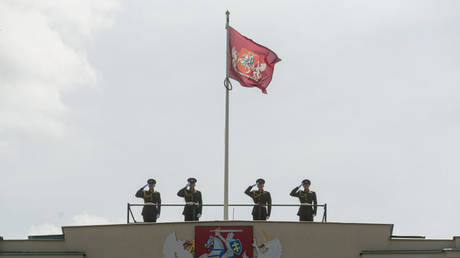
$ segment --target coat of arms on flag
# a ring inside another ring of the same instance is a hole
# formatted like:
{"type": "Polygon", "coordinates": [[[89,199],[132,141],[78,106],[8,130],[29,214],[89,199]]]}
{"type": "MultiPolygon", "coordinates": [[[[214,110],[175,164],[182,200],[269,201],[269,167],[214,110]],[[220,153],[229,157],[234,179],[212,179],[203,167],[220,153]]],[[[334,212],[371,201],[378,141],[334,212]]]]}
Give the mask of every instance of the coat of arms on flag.
{"type": "Polygon", "coordinates": [[[257,82],[261,79],[261,72],[265,70],[267,64],[260,59],[259,55],[255,54],[254,52],[250,51],[243,47],[239,52],[234,47],[232,50],[232,59],[233,69],[241,75],[251,79],[257,82]]]}
{"type": "Polygon", "coordinates": [[[253,258],[253,248],[252,244],[253,238],[253,231],[252,226],[225,226],[221,227],[215,226],[195,226],[195,257],[198,258],[212,257],[221,258],[253,258]]]}

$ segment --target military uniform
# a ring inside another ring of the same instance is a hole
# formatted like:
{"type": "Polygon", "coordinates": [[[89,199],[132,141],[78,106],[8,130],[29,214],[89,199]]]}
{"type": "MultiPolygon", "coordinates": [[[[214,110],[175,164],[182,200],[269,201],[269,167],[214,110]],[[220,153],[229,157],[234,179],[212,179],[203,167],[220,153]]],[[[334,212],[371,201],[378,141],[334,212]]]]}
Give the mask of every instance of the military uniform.
{"type": "MultiPolygon", "coordinates": [[[[135,196],[139,198],[143,198],[146,205],[143,207],[142,214],[144,222],[156,222],[157,218],[157,215],[159,215],[161,211],[161,198],[160,193],[156,191],[144,190],[145,185],[144,187],[140,189],[137,191],[135,196]]],[[[151,183],[152,181],[150,180],[147,182],[151,183]]],[[[154,183],[156,183],[154,179],[153,181],[154,183]]]]}
{"type": "MultiPolygon", "coordinates": [[[[260,190],[251,190],[253,186],[249,186],[245,191],[245,195],[246,194],[251,197],[256,205],[254,205],[252,212],[253,220],[267,220],[267,217],[269,217],[271,213],[271,203],[272,205],[271,197],[270,193],[268,191],[260,190]]],[[[261,183],[260,179],[256,181],[261,183]]],[[[264,181],[263,181],[264,184],[266,182],[264,181]]]]}
{"type": "Polygon", "coordinates": [[[317,197],[315,192],[310,190],[301,190],[299,191],[300,186],[298,186],[291,191],[290,195],[294,197],[298,197],[301,203],[301,205],[299,208],[297,215],[299,216],[299,220],[302,221],[313,221],[313,216],[316,215],[317,211],[317,197]]]}
{"type": "MultiPolygon", "coordinates": [[[[185,199],[186,204],[184,207],[183,214],[185,218],[185,221],[198,221],[202,213],[202,197],[201,192],[195,189],[187,189],[187,186],[178,191],[177,195],[185,199]]],[[[196,180],[197,179],[191,178],[187,180],[189,181],[187,182],[195,184],[196,180]]]]}

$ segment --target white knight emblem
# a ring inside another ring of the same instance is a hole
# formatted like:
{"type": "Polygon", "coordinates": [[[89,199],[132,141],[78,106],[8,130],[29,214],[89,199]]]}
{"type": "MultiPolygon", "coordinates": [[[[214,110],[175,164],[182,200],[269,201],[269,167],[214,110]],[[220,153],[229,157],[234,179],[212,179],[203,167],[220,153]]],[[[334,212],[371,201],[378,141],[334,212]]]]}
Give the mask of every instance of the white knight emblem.
{"type": "Polygon", "coordinates": [[[263,62],[258,55],[253,52],[243,48],[238,51],[233,47],[232,50],[232,62],[234,70],[241,75],[251,79],[257,82],[262,78],[261,74],[266,68],[266,63],[263,62]]]}

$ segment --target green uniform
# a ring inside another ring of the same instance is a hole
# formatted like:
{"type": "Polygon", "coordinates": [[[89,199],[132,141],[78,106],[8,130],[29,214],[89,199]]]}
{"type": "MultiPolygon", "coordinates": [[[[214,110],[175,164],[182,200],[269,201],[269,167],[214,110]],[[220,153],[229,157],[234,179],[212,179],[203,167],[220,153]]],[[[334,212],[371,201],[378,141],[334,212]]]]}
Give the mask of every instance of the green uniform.
{"type": "Polygon", "coordinates": [[[194,189],[192,190],[187,190],[185,186],[176,194],[180,197],[184,197],[186,204],[184,207],[183,214],[185,218],[185,221],[198,221],[199,219],[197,215],[202,213],[202,196],[200,191],[194,189]]]}
{"type": "Polygon", "coordinates": [[[256,205],[254,206],[252,211],[253,219],[254,220],[266,220],[268,215],[269,217],[271,213],[271,196],[269,192],[268,191],[260,190],[255,190],[251,191],[252,187],[253,186],[249,186],[244,193],[251,197],[256,205]]]}
{"type": "Polygon", "coordinates": [[[142,189],[138,190],[135,196],[139,198],[143,198],[145,204],[149,204],[151,205],[146,205],[143,207],[142,214],[144,222],[156,222],[157,218],[157,214],[160,214],[161,210],[161,197],[159,192],[147,190],[148,191],[142,189]]]}
{"type": "Polygon", "coordinates": [[[291,191],[290,195],[294,197],[298,197],[301,203],[301,207],[300,205],[297,215],[299,216],[299,220],[302,221],[313,221],[313,215],[316,215],[317,211],[317,197],[315,192],[310,190],[305,191],[303,190],[298,191],[300,187],[296,187],[291,191]],[[302,205],[303,204],[308,204],[306,205],[302,205]]]}

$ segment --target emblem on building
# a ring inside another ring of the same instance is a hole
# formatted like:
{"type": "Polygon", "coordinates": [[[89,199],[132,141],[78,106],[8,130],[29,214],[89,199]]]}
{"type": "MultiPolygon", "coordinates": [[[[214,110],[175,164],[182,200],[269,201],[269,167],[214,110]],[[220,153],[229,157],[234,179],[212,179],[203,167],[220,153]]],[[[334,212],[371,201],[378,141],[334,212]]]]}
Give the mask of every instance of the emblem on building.
{"type": "Polygon", "coordinates": [[[280,240],[277,238],[272,239],[263,231],[265,239],[261,242],[257,244],[257,239],[253,238],[253,226],[195,226],[195,240],[177,240],[175,232],[170,233],[166,238],[163,247],[163,254],[165,258],[255,258],[281,258],[282,252],[282,246],[280,240]]]}
{"type": "Polygon", "coordinates": [[[266,69],[266,63],[261,60],[259,56],[253,52],[245,48],[241,48],[238,52],[233,46],[232,51],[232,62],[234,70],[241,75],[251,79],[257,82],[261,79],[261,72],[266,69]]]}
{"type": "Polygon", "coordinates": [[[257,240],[255,238],[253,245],[256,251],[257,257],[258,258],[280,258],[282,254],[282,246],[280,240],[277,238],[272,239],[263,231],[264,236],[266,241],[260,244],[257,244],[257,240]]]}
{"type": "Polygon", "coordinates": [[[202,258],[214,257],[219,258],[253,258],[252,236],[253,236],[252,226],[225,226],[221,227],[213,226],[195,226],[195,257],[202,258]]]}
{"type": "Polygon", "coordinates": [[[184,240],[177,240],[175,233],[174,231],[167,236],[163,245],[163,254],[165,258],[194,258],[193,251],[193,243],[192,241],[184,240]]]}

